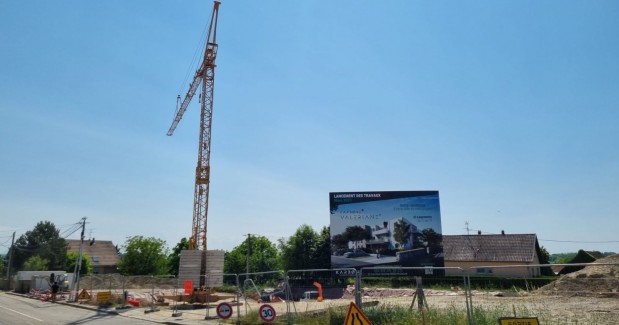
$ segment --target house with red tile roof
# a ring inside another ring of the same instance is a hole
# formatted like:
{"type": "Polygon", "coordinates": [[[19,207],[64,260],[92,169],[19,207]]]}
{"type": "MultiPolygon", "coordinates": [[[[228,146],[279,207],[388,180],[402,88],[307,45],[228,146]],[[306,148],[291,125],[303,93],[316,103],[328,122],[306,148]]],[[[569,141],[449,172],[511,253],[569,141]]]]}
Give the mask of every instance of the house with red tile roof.
{"type": "MultiPolygon", "coordinates": [[[[118,266],[120,263],[120,257],[112,241],[98,240],[91,241],[85,240],[83,246],[83,254],[89,257],[90,264],[93,268],[93,274],[101,274],[118,273],[118,266]]],[[[68,252],[74,252],[79,253],[80,244],[80,240],[67,240],[68,246],[68,252]]]]}

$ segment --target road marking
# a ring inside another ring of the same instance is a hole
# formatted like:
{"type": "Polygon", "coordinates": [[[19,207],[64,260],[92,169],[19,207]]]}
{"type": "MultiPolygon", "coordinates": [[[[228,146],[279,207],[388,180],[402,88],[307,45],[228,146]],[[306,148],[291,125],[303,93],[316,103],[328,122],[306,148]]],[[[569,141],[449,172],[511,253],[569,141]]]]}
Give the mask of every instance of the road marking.
{"type": "Polygon", "coordinates": [[[27,315],[17,311],[11,309],[3,306],[0,306],[0,308],[2,308],[13,312],[21,315],[35,320],[41,322],[43,322],[44,321],[37,318],[27,315]]]}

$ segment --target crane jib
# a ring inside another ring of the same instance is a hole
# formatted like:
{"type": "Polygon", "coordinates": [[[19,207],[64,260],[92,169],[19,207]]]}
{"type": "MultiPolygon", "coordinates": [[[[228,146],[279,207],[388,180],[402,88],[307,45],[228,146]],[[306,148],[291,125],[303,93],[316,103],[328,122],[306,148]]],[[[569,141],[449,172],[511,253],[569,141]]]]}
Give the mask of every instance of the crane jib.
{"type": "Polygon", "coordinates": [[[201,75],[195,75],[194,79],[190,85],[190,88],[187,93],[175,116],[175,117],[168,131],[167,136],[171,136],[182,118],[191,100],[199,86],[202,80],[201,75]]]}

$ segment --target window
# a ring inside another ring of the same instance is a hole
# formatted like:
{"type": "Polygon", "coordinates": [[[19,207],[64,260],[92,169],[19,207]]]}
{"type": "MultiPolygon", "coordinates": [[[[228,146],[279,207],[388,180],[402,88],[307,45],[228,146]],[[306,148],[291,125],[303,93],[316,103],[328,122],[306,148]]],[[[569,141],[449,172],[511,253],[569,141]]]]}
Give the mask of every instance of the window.
{"type": "Polygon", "coordinates": [[[92,256],[91,258],[93,262],[99,262],[99,257],[97,256],[92,256]]]}
{"type": "Polygon", "coordinates": [[[477,268],[476,271],[478,274],[492,274],[493,272],[494,271],[490,268],[477,268]]]}

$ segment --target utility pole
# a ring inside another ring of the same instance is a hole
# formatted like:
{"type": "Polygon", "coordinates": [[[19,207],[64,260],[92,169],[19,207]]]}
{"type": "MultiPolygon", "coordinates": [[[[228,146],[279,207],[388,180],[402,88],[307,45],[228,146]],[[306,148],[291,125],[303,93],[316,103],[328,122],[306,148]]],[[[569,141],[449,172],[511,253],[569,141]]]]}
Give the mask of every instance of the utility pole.
{"type": "Polygon", "coordinates": [[[247,236],[247,247],[246,266],[246,280],[248,279],[249,269],[249,263],[251,252],[251,234],[248,233],[247,236]]]}
{"type": "Polygon", "coordinates": [[[12,261],[12,257],[14,249],[14,247],[15,231],[12,236],[12,241],[8,256],[9,258],[7,272],[7,282],[8,280],[7,288],[10,292],[11,281],[11,277],[10,279],[11,273],[12,261]]]}
{"type": "Polygon", "coordinates": [[[74,281],[75,285],[75,302],[77,302],[79,297],[79,286],[80,278],[79,274],[81,271],[82,259],[83,249],[84,239],[85,227],[86,217],[82,217],[82,225],[81,238],[78,259],[76,263],[74,274],[74,279],[76,279],[76,281],[74,281]]]}

